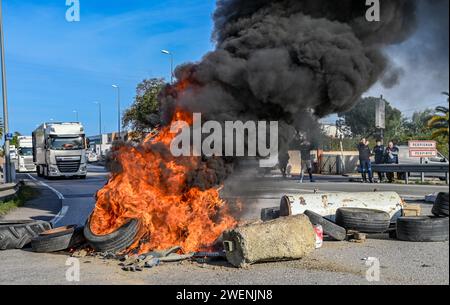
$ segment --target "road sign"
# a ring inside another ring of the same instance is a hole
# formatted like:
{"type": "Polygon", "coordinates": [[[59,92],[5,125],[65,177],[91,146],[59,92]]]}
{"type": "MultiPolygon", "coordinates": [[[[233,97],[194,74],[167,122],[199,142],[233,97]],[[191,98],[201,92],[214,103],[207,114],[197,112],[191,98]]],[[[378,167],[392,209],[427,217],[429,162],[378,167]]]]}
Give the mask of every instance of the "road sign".
{"type": "Polygon", "coordinates": [[[415,158],[433,158],[437,156],[437,145],[436,141],[409,141],[409,151],[410,157],[415,158]]]}
{"type": "Polygon", "coordinates": [[[12,133],[9,133],[5,134],[5,139],[6,141],[10,141],[13,140],[14,137],[12,133]]]}
{"type": "Polygon", "coordinates": [[[413,158],[433,158],[437,157],[437,150],[410,150],[410,157],[413,158]]]}
{"type": "Polygon", "coordinates": [[[435,141],[409,141],[409,149],[412,150],[436,150],[437,148],[437,142],[435,141]]]}

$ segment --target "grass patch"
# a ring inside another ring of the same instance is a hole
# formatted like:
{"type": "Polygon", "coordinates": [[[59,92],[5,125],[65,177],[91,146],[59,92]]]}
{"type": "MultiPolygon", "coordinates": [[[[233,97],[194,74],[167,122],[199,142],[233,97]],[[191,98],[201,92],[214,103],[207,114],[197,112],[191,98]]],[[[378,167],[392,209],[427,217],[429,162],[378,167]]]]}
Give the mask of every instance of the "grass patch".
{"type": "Polygon", "coordinates": [[[9,212],[14,209],[22,206],[28,201],[38,196],[39,195],[39,191],[38,190],[27,185],[22,185],[15,198],[7,201],[5,202],[0,202],[0,216],[6,215],[9,212]]]}

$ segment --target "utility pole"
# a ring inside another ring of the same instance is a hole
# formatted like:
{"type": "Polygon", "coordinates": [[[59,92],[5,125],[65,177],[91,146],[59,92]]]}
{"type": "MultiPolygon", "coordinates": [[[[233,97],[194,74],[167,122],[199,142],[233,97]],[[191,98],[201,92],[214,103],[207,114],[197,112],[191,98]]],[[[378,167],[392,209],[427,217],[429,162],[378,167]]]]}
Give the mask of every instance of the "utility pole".
{"type": "Polygon", "coordinates": [[[2,84],[3,110],[3,119],[5,140],[4,147],[5,160],[4,173],[4,179],[5,183],[11,183],[12,181],[11,165],[10,156],[10,141],[8,137],[9,131],[8,109],[7,96],[7,89],[5,59],[4,36],[3,22],[2,7],[2,1],[0,0],[0,33],[1,55],[1,62],[2,84]]]}
{"type": "Polygon", "coordinates": [[[112,85],[113,88],[117,89],[117,97],[118,115],[118,138],[120,141],[121,137],[121,115],[120,98],[120,86],[118,85],[112,85]]]}

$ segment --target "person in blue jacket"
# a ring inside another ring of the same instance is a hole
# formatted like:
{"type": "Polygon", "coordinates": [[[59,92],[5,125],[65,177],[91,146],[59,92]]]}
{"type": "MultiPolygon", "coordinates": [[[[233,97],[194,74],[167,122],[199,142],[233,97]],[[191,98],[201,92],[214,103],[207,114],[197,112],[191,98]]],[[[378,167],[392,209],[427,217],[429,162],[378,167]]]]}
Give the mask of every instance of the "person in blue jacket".
{"type": "MultiPolygon", "coordinates": [[[[385,156],[385,163],[388,164],[399,164],[399,148],[395,145],[393,141],[390,141],[387,148],[386,147],[385,156]]],[[[387,173],[386,175],[388,179],[388,180],[391,184],[394,180],[394,176],[395,177],[394,173],[387,173]]]]}

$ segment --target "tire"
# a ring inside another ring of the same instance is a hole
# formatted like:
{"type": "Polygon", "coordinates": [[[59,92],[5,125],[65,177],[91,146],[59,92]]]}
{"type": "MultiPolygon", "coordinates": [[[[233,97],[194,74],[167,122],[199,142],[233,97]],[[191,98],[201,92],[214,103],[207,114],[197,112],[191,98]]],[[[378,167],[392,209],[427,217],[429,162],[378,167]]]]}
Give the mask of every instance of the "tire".
{"type": "Polygon", "coordinates": [[[131,246],[135,240],[136,237],[139,232],[141,226],[141,222],[137,219],[131,219],[116,231],[106,235],[96,235],[91,231],[90,227],[90,223],[91,217],[89,217],[84,228],[84,235],[88,243],[95,251],[100,252],[106,252],[119,253],[131,246]]]}
{"type": "Polygon", "coordinates": [[[280,217],[280,209],[279,207],[276,207],[272,208],[265,208],[261,209],[261,220],[264,221],[268,221],[276,219],[280,217]]]}
{"type": "Polygon", "coordinates": [[[83,227],[78,228],[75,224],[71,226],[61,227],[56,229],[50,230],[43,232],[36,237],[32,239],[31,244],[33,251],[39,253],[48,253],[61,251],[75,247],[80,245],[86,241],[83,234],[83,227]]]}
{"type": "Polygon", "coordinates": [[[433,215],[440,217],[449,217],[449,193],[444,193],[442,192],[438,194],[432,210],[433,215]]]}
{"type": "Polygon", "coordinates": [[[342,241],[346,239],[347,235],[346,229],[337,225],[334,223],[326,219],[320,215],[314,212],[307,210],[304,214],[308,217],[313,225],[321,225],[323,228],[325,234],[338,241],[342,241]]]}
{"type": "Polygon", "coordinates": [[[39,234],[52,228],[51,223],[43,221],[28,220],[23,221],[0,221],[0,250],[17,249],[22,249],[31,242],[32,238],[37,237],[39,234]]]}
{"type": "Polygon", "coordinates": [[[37,170],[37,176],[39,177],[43,177],[42,171],[41,170],[41,166],[37,166],[36,172],[37,170]]]}
{"type": "Polygon", "coordinates": [[[343,227],[348,230],[352,230],[364,233],[382,233],[386,232],[389,228],[390,224],[390,215],[385,212],[377,210],[366,209],[356,208],[341,208],[337,210],[336,217],[336,224],[343,227]]]}
{"type": "Polygon", "coordinates": [[[83,175],[79,177],[80,179],[84,180],[88,177],[85,175],[83,175]]]}
{"type": "Polygon", "coordinates": [[[402,241],[419,242],[439,242],[448,241],[449,237],[449,218],[423,216],[421,217],[400,217],[397,221],[397,238],[402,241]]]}

